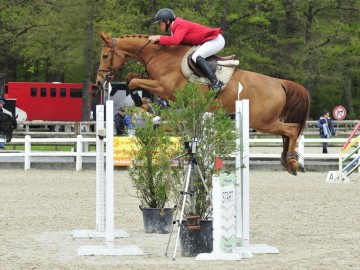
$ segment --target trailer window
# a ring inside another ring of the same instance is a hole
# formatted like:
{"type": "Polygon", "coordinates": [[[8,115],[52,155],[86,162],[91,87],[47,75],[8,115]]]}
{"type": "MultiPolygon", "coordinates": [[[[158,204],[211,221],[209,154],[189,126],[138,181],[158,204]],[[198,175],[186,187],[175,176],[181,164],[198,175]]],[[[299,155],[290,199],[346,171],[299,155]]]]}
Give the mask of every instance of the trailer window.
{"type": "Polygon", "coordinates": [[[73,98],[82,98],[82,89],[75,88],[71,88],[70,91],[70,97],[73,98]]]}
{"type": "Polygon", "coordinates": [[[37,88],[33,87],[32,89],[31,87],[31,97],[36,97],[37,95],[37,88]]]}
{"type": "Polygon", "coordinates": [[[52,97],[56,97],[56,88],[50,88],[50,96],[52,97]]]}
{"type": "Polygon", "coordinates": [[[60,88],[60,97],[66,97],[66,88],[60,88]]]}
{"type": "Polygon", "coordinates": [[[41,88],[40,91],[40,96],[42,97],[46,97],[46,90],[48,89],[44,88],[41,88]]]}

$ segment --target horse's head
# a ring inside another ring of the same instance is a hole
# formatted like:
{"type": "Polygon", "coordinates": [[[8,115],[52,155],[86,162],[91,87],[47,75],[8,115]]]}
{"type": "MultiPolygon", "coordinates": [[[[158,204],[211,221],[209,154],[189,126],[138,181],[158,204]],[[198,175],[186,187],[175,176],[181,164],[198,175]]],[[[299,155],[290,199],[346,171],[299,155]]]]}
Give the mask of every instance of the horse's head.
{"type": "Polygon", "coordinates": [[[6,137],[6,142],[8,143],[10,142],[12,138],[13,130],[17,128],[17,120],[16,120],[18,116],[11,116],[5,113],[0,113],[0,134],[1,134],[6,137]]]}
{"type": "Polygon", "coordinates": [[[120,70],[124,63],[126,58],[125,52],[116,49],[116,39],[112,38],[108,35],[102,32],[100,34],[101,39],[105,42],[102,46],[100,64],[97,74],[96,82],[99,87],[102,87],[105,81],[109,82],[113,80],[115,76],[117,71],[120,70]]]}

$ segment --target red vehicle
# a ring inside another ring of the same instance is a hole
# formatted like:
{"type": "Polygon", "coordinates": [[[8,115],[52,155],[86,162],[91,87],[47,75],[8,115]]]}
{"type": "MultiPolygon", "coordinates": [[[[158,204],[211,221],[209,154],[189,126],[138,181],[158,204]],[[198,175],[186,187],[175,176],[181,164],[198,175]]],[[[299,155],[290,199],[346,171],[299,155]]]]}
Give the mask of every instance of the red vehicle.
{"type": "MultiPolygon", "coordinates": [[[[81,83],[59,83],[37,82],[9,82],[5,87],[5,93],[4,97],[7,99],[16,99],[16,104],[17,110],[21,112],[24,111],[27,115],[26,120],[29,121],[35,120],[54,121],[81,121],[82,115],[82,99],[83,87],[81,83]]],[[[99,102],[97,95],[99,91],[97,91],[97,86],[93,84],[90,90],[91,103],[95,102],[99,102]]]]}

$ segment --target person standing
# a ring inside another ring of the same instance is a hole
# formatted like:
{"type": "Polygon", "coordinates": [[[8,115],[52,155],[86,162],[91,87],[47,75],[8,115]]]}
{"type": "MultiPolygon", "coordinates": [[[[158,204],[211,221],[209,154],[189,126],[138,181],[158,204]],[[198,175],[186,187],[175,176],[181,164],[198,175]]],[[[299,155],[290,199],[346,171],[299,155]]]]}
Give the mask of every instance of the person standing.
{"type": "Polygon", "coordinates": [[[151,43],[158,43],[161,45],[176,45],[180,44],[195,45],[200,45],[192,55],[192,59],[208,78],[210,81],[210,85],[214,92],[217,93],[224,87],[224,83],[218,79],[215,73],[211,67],[206,61],[205,58],[214,55],[223,49],[225,45],[225,40],[221,33],[221,28],[212,28],[180,18],[175,15],[174,11],[168,8],[163,8],[156,13],[154,21],[163,32],[169,32],[171,36],[161,35],[153,35],[148,38],[151,43]]]}
{"type": "MultiPolygon", "coordinates": [[[[0,148],[2,149],[6,149],[5,146],[5,138],[2,134],[2,132],[0,129],[0,148]]],[[[5,104],[6,103],[2,100],[0,100],[0,114],[5,113],[3,112],[3,108],[5,104]]]]}
{"type": "Polygon", "coordinates": [[[0,113],[4,112],[3,111],[3,108],[5,104],[5,103],[1,98],[0,103],[0,113]]]}
{"type": "MultiPolygon", "coordinates": [[[[332,135],[337,136],[337,134],[334,127],[332,122],[329,116],[329,111],[325,110],[324,109],[322,116],[318,119],[317,124],[318,129],[319,127],[319,134],[321,138],[330,138],[332,135]]],[[[327,147],[328,145],[327,141],[322,143],[323,149],[323,153],[328,153],[327,147]]]]}
{"type": "Polygon", "coordinates": [[[116,136],[125,136],[127,135],[126,128],[125,113],[125,109],[122,107],[121,106],[118,110],[118,112],[115,116],[115,120],[116,136]]]}

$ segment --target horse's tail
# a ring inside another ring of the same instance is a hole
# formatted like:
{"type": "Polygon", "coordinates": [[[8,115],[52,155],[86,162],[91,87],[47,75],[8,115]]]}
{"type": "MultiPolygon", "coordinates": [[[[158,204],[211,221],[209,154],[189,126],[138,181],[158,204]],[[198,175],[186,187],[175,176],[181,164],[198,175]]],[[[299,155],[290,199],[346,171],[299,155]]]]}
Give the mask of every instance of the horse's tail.
{"type": "Polygon", "coordinates": [[[294,82],[286,80],[279,79],[286,93],[286,103],[280,117],[283,122],[290,123],[297,123],[300,127],[298,137],[302,132],[305,127],[306,121],[308,116],[310,105],[310,97],[307,90],[302,86],[294,82]]]}

